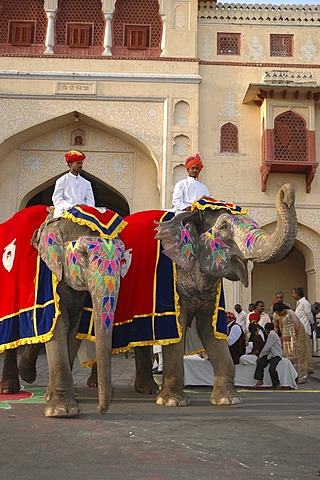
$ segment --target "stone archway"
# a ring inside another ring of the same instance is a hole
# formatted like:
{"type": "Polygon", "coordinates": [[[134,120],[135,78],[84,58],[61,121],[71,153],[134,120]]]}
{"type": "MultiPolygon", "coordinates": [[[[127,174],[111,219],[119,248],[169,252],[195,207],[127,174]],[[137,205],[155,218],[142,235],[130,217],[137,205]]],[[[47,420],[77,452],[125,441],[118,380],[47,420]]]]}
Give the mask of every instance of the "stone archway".
{"type": "Polygon", "coordinates": [[[284,298],[293,308],[295,303],[291,295],[293,287],[301,286],[307,292],[307,286],[306,263],[304,255],[295,245],[282,261],[274,264],[263,264],[255,263],[252,272],[252,279],[251,298],[252,302],[259,300],[264,300],[266,313],[269,313],[269,308],[274,300],[276,291],[284,291],[284,298]]]}
{"type": "Polygon", "coordinates": [[[93,185],[97,206],[106,206],[122,215],[141,210],[160,208],[159,167],[151,150],[138,139],[116,128],[108,126],[84,115],[74,112],[39,125],[39,129],[30,129],[26,132],[20,132],[0,146],[4,154],[2,158],[2,172],[6,181],[0,189],[1,207],[0,220],[4,221],[16,211],[34,203],[50,204],[55,180],[68,170],[64,158],[64,153],[74,147],[73,136],[75,129],[83,132],[81,149],[86,155],[83,174],[93,185]]]}

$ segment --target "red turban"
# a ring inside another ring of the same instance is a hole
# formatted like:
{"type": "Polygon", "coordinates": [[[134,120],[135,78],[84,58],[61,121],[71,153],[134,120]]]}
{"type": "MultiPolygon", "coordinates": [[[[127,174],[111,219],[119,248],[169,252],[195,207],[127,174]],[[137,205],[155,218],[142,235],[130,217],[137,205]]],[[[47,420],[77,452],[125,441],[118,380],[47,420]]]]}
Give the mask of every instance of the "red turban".
{"type": "Polygon", "coordinates": [[[250,323],[252,321],[259,321],[260,319],[260,315],[257,313],[251,313],[249,316],[250,323]]]}
{"type": "Polygon", "coordinates": [[[185,164],[186,169],[188,169],[192,166],[194,165],[198,165],[199,167],[199,174],[200,172],[204,166],[203,164],[199,153],[194,154],[196,155],[190,156],[186,159],[185,164]]]}
{"type": "Polygon", "coordinates": [[[67,163],[72,162],[83,161],[86,157],[86,155],[82,152],[75,150],[71,150],[65,154],[65,158],[67,163]]]}

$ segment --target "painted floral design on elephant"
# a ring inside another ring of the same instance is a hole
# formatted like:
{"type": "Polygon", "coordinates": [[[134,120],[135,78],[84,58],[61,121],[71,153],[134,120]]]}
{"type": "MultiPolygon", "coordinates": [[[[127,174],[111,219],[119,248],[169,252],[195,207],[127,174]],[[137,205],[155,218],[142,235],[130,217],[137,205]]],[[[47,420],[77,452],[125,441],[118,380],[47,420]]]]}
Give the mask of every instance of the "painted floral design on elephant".
{"type": "Polygon", "coordinates": [[[248,248],[252,247],[258,238],[268,239],[271,235],[266,234],[266,232],[260,229],[257,223],[248,217],[246,216],[241,215],[233,217],[233,222],[237,227],[241,233],[246,233],[244,240],[244,246],[248,248]]]}
{"type": "Polygon", "coordinates": [[[93,273],[89,279],[89,281],[94,288],[102,288],[105,294],[102,298],[101,315],[101,321],[109,328],[113,323],[120,281],[120,273],[121,260],[123,252],[123,244],[114,241],[101,238],[98,238],[88,244],[88,252],[93,254],[91,261],[91,264],[93,268],[93,273]]]}
{"type": "Polygon", "coordinates": [[[218,269],[221,264],[226,262],[226,253],[231,247],[227,246],[219,236],[216,236],[216,231],[214,227],[211,227],[205,234],[205,238],[206,242],[210,245],[212,252],[212,267],[214,263],[218,269]]]}
{"type": "Polygon", "coordinates": [[[62,259],[61,258],[61,253],[58,241],[54,232],[49,232],[49,234],[44,236],[44,240],[47,247],[49,258],[52,261],[56,264],[58,264],[58,260],[62,259]]]}
{"type": "Polygon", "coordinates": [[[192,242],[191,234],[188,228],[188,225],[184,226],[186,227],[182,227],[181,232],[180,241],[181,249],[181,253],[183,257],[187,257],[188,260],[190,257],[191,256],[195,256],[195,255],[192,242]]]}

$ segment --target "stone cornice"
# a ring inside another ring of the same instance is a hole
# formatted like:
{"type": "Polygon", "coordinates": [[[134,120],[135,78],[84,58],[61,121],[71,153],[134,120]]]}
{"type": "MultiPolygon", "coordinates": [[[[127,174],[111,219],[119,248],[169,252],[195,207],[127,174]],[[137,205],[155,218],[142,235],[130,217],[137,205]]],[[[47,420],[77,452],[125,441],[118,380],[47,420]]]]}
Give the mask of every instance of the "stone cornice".
{"type": "Polygon", "coordinates": [[[301,69],[305,68],[306,69],[320,69],[320,64],[297,64],[289,63],[291,64],[279,63],[255,62],[240,62],[224,61],[226,62],[218,61],[210,61],[200,60],[199,65],[223,66],[228,66],[235,67],[233,66],[250,67],[262,67],[266,68],[273,67],[277,67],[277,69],[282,68],[288,68],[293,69],[297,68],[301,69]]]}
{"type": "Polygon", "coordinates": [[[167,74],[153,74],[131,73],[117,73],[105,72],[101,73],[97,72],[62,72],[15,70],[0,70],[0,78],[14,78],[36,80],[49,80],[84,81],[101,81],[124,82],[137,82],[160,83],[175,83],[198,84],[201,82],[201,75],[167,74]]]}
{"type": "Polygon", "coordinates": [[[255,22],[261,24],[261,22],[266,23],[270,23],[297,25],[303,25],[316,26],[320,24],[320,5],[281,5],[263,4],[217,3],[213,0],[207,1],[200,1],[198,7],[198,19],[201,21],[207,21],[211,23],[229,23],[236,24],[251,23],[255,22]]]}

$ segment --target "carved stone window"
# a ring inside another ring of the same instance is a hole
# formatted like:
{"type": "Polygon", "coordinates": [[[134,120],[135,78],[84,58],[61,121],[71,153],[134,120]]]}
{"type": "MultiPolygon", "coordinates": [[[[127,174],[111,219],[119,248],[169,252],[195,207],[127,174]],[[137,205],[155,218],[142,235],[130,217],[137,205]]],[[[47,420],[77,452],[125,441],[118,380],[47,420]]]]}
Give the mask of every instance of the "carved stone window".
{"type": "Polygon", "coordinates": [[[18,46],[29,46],[34,43],[35,29],[35,22],[21,22],[11,21],[10,24],[10,41],[11,45],[18,46]]]}
{"type": "Polygon", "coordinates": [[[220,153],[238,153],[238,130],[237,126],[229,122],[228,122],[221,127],[220,132],[220,153]]]}
{"type": "Polygon", "coordinates": [[[190,106],[187,102],[183,101],[180,101],[175,104],[174,111],[174,124],[177,125],[181,126],[185,126],[189,124],[190,116],[190,106]]]}
{"type": "Polygon", "coordinates": [[[275,118],[274,125],[274,135],[275,161],[280,162],[296,162],[307,161],[307,129],[305,120],[301,117],[292,112],[288,111],[275,118]]]}
{"type": "Polygon", "coordinates": [[[87,48],[92,45],[92,24],[73,24],[69,23],[67,31],[67,43],[70,47],[79,48],[87,48]]]}
{"type": "Polygon", "coordinates": [[[145,49],[149,47],[150,43],[150,26],[125,25],[125,46],[130,49],[145,49]]]}
{"type": "Polygon", "coordinates": [[[315,139],[315,131],[308,129],[306,120],[303,116],[289,110],[282,113],[274,118],[272,129],[265,128],[265,124],[263,121],[262,146],[262,164],[260,168],[262,185],[262,191],[266,191],[266,183],[270,173],[300,174],[304,174],[306,178],[306,192],[310,193],[313,179],[315,175],[318,164],[316,160],[315,139]]]}
{"type": "Polygon", "coordinates": [[[293,40],[294,36],[291,34],[270,34],[270,56],[281,57],[289,57],[293,56],[293,40]]]}
{"type": "Polygon", "coordinates": [[[241,34],[235,33],[228,33],[222,32],[217,34],[217,54],[220,55],[240,55],[240,44],[241,34]]]}
{"type": "Polygon", "coordinates": [[[185,135],[178,135],[174,137],[173,142],[173,154],[176,155],[182,155],[186,156],[190,154],[191,150],[190,146],[191,142],[189,137],[185,135]]]}

